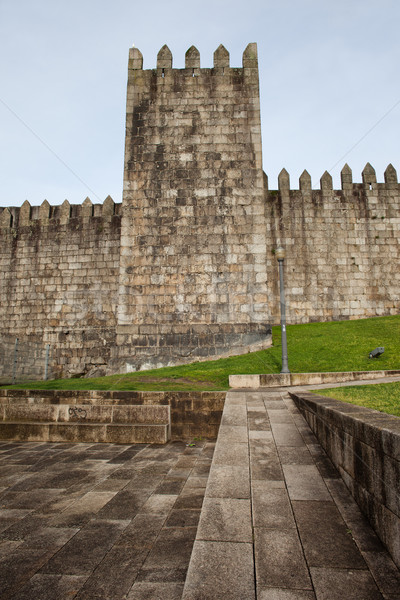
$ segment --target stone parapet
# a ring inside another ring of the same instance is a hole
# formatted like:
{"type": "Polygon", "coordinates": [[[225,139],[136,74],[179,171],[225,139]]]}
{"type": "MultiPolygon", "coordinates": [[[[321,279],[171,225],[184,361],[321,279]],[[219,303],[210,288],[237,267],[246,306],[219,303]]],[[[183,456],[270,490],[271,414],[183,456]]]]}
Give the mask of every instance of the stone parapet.
{"type": "Polygon", "coordinates": [[[347,164],[342,168],[342,189],[333,189],[332,176],[327,172],[321,177],[319,189],[313,189],[310,175],[305,170],[299,179],[299,189],[292,189],[288,172],[284,168],[278,178],[278,190],[268,190],[266,184],[265,199],[269,216],[267,228],[270,236],[270,243],[267,255],[267,277],[270,294],[270,322],[279,323],[279,293],[277,288],[278,270],[274,249],[281,245],[286,249],[285,270],[285,285],[286,317],[288,323],[353,319],[385,315],[395,315],[399,313],[399,275],[397,267],[400,258],[398,240],[400,229],[400,187],[394,167],[390,163],[384,174],[384,182],[380,183],[372,166],[368,162],[362,173],[362,183],[353,183],[352,171],[347,164]]]}
{"type": "Polygon", "coordinates": [[[309,393],[289,393],[310,426],[321,445],[339,471],[345,483],[360,507],[391,554],[395,563],[400,566],[400,419],[377,411],[309,393]]]}

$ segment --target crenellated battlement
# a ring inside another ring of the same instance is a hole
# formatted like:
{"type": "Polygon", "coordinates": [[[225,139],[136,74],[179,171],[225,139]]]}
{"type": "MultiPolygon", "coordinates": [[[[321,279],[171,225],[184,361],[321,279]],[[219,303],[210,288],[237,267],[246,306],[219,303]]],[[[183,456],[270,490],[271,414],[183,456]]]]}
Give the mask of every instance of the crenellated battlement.
{"type": "MultiPolygon", "coordinates": [[[[169,70],[180,71],[184,74],[192,76],[200,75],[201,73],[224,74],[226,69],[230,69],[230,56],[228,51],[221,43],[213,55],[213,69],[201,69],[200,64],[200,53],[197,48],[193,45],[185,52],[185,69],[173,69],[173,57],[171,52],[167,45],[163,46],[158,53],[157,58],[157,74],[164,77],[168,75],[169,70]]],[[[242,56],[242,69],[258,69],[257,46],[254,42],[247,45],[242,56]]],[[[138,48],[132,47],[129,52],[129,69],[139,70],[143,69],[143,56],[138,48]]]]}
{"type": "MultiPolygon", "coordinates": [[[[360,189],[376,191],[389,190],[400,190],[396,169],[390,163],[384,173],[384,182],[378,184],[375,169],[368,162],[362,172],[362,183],[354,183],[351,169],[346,162],[341,172],[341,192],[352,192],[356,189],[360,189]]],[[[289,173],[283,168],[278,176],[278,189],[282,194],[298,190],[291,190],[289,173]]],[[[319,190],[324,194],[334,193],[332,176],[326,170],[320,179],[320,186],[319,190]]],[[[299,179],[299,190],[305,194],[313,192],[311,177],[307,170],[304,170],[299,179]]],[[[264,181],[266,190],[268,190],[268,178],[265,174],[264,181]]]]}
{"type": "MultiPolygon", "coordinates": [[[[27,200],[19,207],[0,207],[0,228],[12,228],[26,226],[37,220],[43,224],[48,223],[52,220],[59,220],[61,224],[67,223],[70,219],[88,219],[92,217],[108,218],[122,215],[122,203],[115,203],[109,195],[102,204],[93,204],[88,196],[81,205],[74,205],[65,200],[61,205],[51,206],[46,199],[40,206],[31,206],[27,200]]],[[[352,170],[346,162],[341,172],[341,190],[334,190],[331,176],[326,170],[320,179],[320,185],[319,189],[312,187],[311,175],[305,169],[299,178],[299,186],[298,190],[290,188],[290,176],[286,169],[282,169],[278,176],[278,190],[282,193],[302,191],[304,195],[318,190],[323,193],[336,192],[352,192],[359,189],[380,191],[385,190],[400,190],[400,186],[396,170],[390,162],[384,173],[384,182],[378,182],[375,169],[368,162],[361,173],[362,179],[360,183],[353,182],[352,170]]],[[[274,192],[268,188],[268,176],[264,173],[264,180],[265,190],[274,192]]],[[[220,46],[218,50],[224,47],[220,46]]]]}
{"type": "Polygon", "coordinates": [[[103,204],[93,204],[88,196],[81,205],[74,205],[65,200],[61,205],[51,206],[46,199],[40,206],[31,206],[27,200],[19,207],[12,207],[0,208],[0,228],[13,228],[29,226],[35,223],[39,223],[44,226],[49,225],[53,222],[57,221],[61,224],[66,224],[72,219],[79,219],[83,221],[87,221],[93,217],[97,217],[110,220],[110,218],[121,214],[122,203],[116,204],[109,195],[105,200],[103,204]]]}

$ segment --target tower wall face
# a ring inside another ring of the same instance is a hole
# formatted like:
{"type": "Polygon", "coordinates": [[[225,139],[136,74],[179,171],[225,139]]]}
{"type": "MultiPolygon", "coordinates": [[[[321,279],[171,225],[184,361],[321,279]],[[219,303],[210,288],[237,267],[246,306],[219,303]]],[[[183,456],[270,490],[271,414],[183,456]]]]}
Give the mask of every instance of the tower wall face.
{"type": "Polygon", "coordinates": [[[128,354],[153,365],[152,355],[156,357],[155,364],[187,356],[207,356],[266,339],[268,316],[266,285],[266,223],[262,165],[258,70],[255,44],[250,44],[244,53],[242,69],[225,66],[228,60],[221,46],[215,55],[215,68],[200,68],[198,52],[193,47],[187,52],[185,69],[173,69],[165,46],[159,55],[158,69],[142,70],[138,50],[131,50],[128,83],[123,211],[121,246],[120,289],[117,343],[126,347],[128,354]]]}

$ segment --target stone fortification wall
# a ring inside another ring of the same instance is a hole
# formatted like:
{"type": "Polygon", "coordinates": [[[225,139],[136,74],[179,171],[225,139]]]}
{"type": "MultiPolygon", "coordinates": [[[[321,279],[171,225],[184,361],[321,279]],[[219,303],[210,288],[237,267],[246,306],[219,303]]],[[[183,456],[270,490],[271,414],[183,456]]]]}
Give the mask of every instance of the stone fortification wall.
{"type": "Polygon", "coordinates": [[[200,68],[200,53],[192,46],[186,53],[184,69],[172,69],[172,52],[165,46],[159,51],[156,70],[142,70],[142,54],[135,47],[130,50],[128,83],[124,187],[117,342],[120,347],[120,356],[136,365],[160,365],[223,353],[230,349],[238,353],[254,342],[269,343],[266,273],[266,224],[262,166],[257,51],[255,44],[249,44],[243,53],[243,68],[230,68],[229,54],[222,45],[214,52],[214,68],[200,68]]]}
{"type": "Polygon", "coordinates": [[[221,45],[215,52],[213,68],[201,68],[199,52],[193,46],[186,52],[185,69],[172,69],[172,56],[166,45],[159,51],[156,69],[144,70],[140,50],[130,49],[127,97],[126,138],[123,205],[116,204],[109,197],[103,205],[93,205],[88,198],[81,206],[51,207],[46,201],[38,208],[25,203],[21,208],[0,209],[0,337],[52,344],[52,355],[61,373],[119,372],[244,352],[270,344],[270,324],[279,322],[278,264],[273,252],[280,244],[286,248],[285,270],[287,318],[291,323],[397,314],[400,307],[400,191],[395,169],[389,164],[381,184],[369,163],[362,172],[362,183],[353,183],[351,169],[346,165],[342,172],[342,189],[333,191],[331,175],[324,173],[319,190],[313,190],[308,172],[301,174],[299,190],[291,190],[288,172],[281,171],[278,190],[270,191],[262,167],[257,46],[249,43],[240,68],[230,67],[228,51],[221,45]]]}
{"type": "Polygon", "coordinates": [[[46,201],[39,207],[31,207],[27,201],[19,208],[3,209],[0,215],[0,241],[1,297],[0,310],[1,336],[9,339],[20,338],[22,344],[28,341],[51,344],[52,363],[57,365],[59,374],[69,375],[86,372],[105,365],[110,359],[111,348],[115,345],[115,334],[120,242],[120,205],[115,205],[111,198],[107,198],[103,205],[93,205],[88,198],[81,206],[71,206],[66,200],[61,206],[51,207],[46,201]]]}
{"type": "Polygon", "coordinates": [[[287,313],[288,321],[294,323],[327,320],[341,320],[383,315],[398,314],[400,307],[400,190],[395,169],[390,164],[384,173],[384,183],[378,183],[375,172],[371,165],[367,164],[362,174],[362,183],[353,183],[351,170],[346,164],[342,171],[342,190],[332,190],[332,177],[326,171],[321,180],[320,190],[312,190],[310,176],[305,170],[300,178],[299,190],[290,190],[289,174],[284,169],[279,176],[279,192],[266,192],[268,252],[267,277],[271,309],[270,322],[279,322],[279,307],[274,300],[278,299],[277,276],[277,262],[271,251],[280,244],[286,248],[285,268],[287,313]]]}

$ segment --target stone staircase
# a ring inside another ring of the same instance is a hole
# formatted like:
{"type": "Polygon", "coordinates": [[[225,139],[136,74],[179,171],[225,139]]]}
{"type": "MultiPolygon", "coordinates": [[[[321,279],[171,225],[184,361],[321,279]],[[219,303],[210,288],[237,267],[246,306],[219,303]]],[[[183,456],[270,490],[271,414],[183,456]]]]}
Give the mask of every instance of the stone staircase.
{"type": "Polygon", "coordinates": [[[170,407],[166,405],[139,405],[125,404],[111,405],[93,404],[92,400],[82,401],[78,404],[65,402],[57,404],[49,403],[49,398],[37,398],[0,399],[0,440],[29,441],[102,443],[119,443],[123,444],[140,443],[165,443],[171,438],[170,407]]]}

